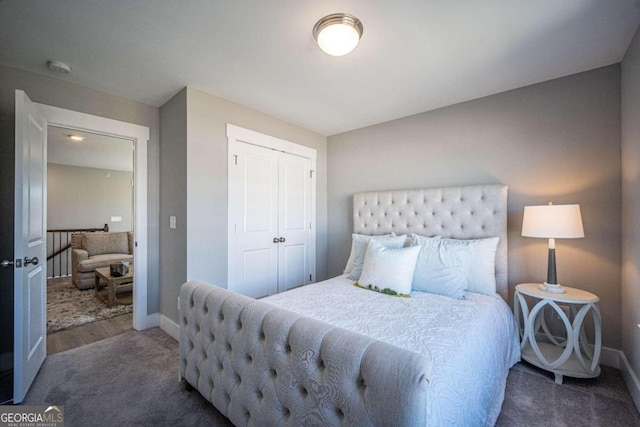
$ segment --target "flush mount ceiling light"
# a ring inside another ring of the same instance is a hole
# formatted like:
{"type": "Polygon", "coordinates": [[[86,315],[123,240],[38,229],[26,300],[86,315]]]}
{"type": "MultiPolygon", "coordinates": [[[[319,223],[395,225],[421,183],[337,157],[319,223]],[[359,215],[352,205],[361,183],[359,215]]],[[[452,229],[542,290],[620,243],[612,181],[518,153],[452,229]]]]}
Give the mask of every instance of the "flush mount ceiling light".
{"type": "Polygon", "coordinates": [[[71,67],[67,64],[63,62],[59,61],[54,61],[51,60],[47,61],[47,68],[51,71],[60,74],[69,74],[71,71],[71,67]]]}
{"type": "Polygon", "coordinates": [[[320,48],[326,53],[333,56],[342,56],[352,51],[357,45],[363,33],[363,26],[360,20],[354,16],[346,13],[336,13],[324,17],[317,22],[313,29],[313,34],[320,48]]]}
{"type": "Polygon", "coordinates": [[[85,140],[85,137],[77,135],[69,135],[69,138],[74,141],[80,142],[85,140]]]}

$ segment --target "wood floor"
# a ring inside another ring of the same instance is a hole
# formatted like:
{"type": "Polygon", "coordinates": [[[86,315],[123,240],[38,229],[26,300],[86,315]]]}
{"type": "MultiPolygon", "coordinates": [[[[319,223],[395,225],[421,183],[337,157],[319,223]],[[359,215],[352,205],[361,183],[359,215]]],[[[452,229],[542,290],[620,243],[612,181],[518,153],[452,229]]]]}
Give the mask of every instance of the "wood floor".
{"type": "Polygon", "coordinates": [[[120,316],[87,324],[74,328],[53,333],[47,335],[47,355],[53,354],[82,346],[124,333],[132,328],[132,314],[126,314],[120,316]]]}

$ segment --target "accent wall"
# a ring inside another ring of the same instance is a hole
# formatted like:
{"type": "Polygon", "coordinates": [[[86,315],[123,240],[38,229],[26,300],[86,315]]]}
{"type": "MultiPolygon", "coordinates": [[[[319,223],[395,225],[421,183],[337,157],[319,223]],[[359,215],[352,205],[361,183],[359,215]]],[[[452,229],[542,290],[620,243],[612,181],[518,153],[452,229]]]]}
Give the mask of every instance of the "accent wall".
{"type": "Polygon", "coordinates": [[[547,239],[523,238],[521,232],[524,205],[580,203],[586,238],[557,241],[557,273],[560,284],[593,292],[600,297],[604,346],[619,349],[621,342],[620,332],[621,188],[620,64],[606,67],[569,76],[329,137],[328,142],[328,261],[329,275],[340,274],[347,260],[353,223],[351,201],[355,192],[490,183],[509,185],[508,217],[510,305],[515,284],[526,282],[544,282],[547,270],[547,239]]]}

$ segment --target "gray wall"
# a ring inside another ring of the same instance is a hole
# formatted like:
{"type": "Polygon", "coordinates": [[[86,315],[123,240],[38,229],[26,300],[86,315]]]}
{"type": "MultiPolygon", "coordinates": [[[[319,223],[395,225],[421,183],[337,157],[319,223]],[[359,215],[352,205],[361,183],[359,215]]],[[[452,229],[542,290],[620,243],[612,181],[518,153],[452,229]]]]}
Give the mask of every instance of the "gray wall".
{"type": "Polygon", "coordinates": [[[176,312],[177,304],[177,295],[172,291],[177,285],[185,282],[187,277],[187,152],[187,90],[183,89],[160,108],[160,191],[162,195],[160,202],[160,273],[162,293],[161,312],[165,314],[176,312]],[[176,229],[169,229],[169,216],[177,216],[176,229]]]}
{"type": "MultiPolygon", "coordinates": [[[[132,231],[133,199],[133,172],[100,169],[48,163],[47,168],[47,230],[62,229],[101,228],[107,223],[111,232],[132,231]],[[111,222],[111,216],[122,216],[122,222],[111,222]]],[[[69,251],[60,256],[47,261],[47,277],[71,274],[71,255],[69,251]]],[[[51,235],[47,242],[47,255],[60,249],[70,242],[70,233],[51,235]]]]}
{"type": "Polygon", "coordinates": [[[620,65],[603,68],[499,94],[330,137],[328,141],[328,223],[328,275],[338,275],[344,267],[349,253],[352,225],[351,198],[354,193],[364,191],[488,183],[502,183],[509,186],[508,221],[510,303],[516,283],[541,282],[546,279],[547,240],[520,237],[524,205],[580,203],[586,236],[582,239],[562,240],[557,241],[558,280],[563,284],[592,291],[601,297],[604,346],[620,348],[620,142],[620,65]]]}
{"type": "MultiPolygon", "coordinates": [[[[640,374],[640,330],[637,326],[640,321],[640,29],[639,29],[625,55],[622,64],[622,289],[621,319],[622,323],[622,350],[636,375],[640,374]]],[[[630,384],[636,403],[640,407],[640,396],[635,388],[630,384]]]]}
{"type": "Polygon", "coordinates": [[[133,198],[132,172],[99,169],[48,163],[47,178],[47,229],[98,228],[108,224],[111,232],[132,231],[133,198]],[[122,222],[111,222],[111,216],[122,216],[122,222]]]}
{"type": "MultiPolygon", "coordinates": [[[[150,128],[150,136],[147,155],[148,209],[147,231],[148,237],[148,313],[158,312],[160,308],[159,265],[159,232],[158,228],[159,200],[159,109],[148,105],[93,90],[58,79],[51,78],[2,66],[0,66],[0,120],[14,121],[15,112],[15,89],[22,89],[35,102],[145,126],[150,128]]],[[[2,161],[0,168],[7,168],[7,174],[13,177],[13,160],[14,144],[13,137],[0,141],[2,152],[2,161]]],[[[13,239],[13,232],[9,235],[3,234],[2,239],[13,239]]],[[[12,182],[3,182],[3,185],[13,185],[12,182]]]]}
{"type": "MultiPolygon", "coordinates": [[[[186,217],[177,217],[178,225],[187,223],[186,234],[186,278],[202,280],[222,286],[227,285],[227,151],[226,123],[229,123],[316,149],[318,154],[317,163],[317,258],[316,262],[318,280],[326,279],[327,227],[327,175],[326,138],[320,135],[239,105],[191,88],[186,88],[186,120],[187,126],[186,141],[181,131],[171,139],[174,146],[168,148],[168,156],[173,156],[174,151],[181,143],[186,151],[186,163],[175,167],[185,167],[171,172],[181,176],[186,175],[186,188],[181,184],[171,188],[162,187],[163,203],[167,197],[167,206],[181,204],[186,190],[186,217]]],[[[182,280],[172,282],[162,277],[163,314],[178,322],[176,302],[182,280]]],[[[162,129],[172,127],[164,123],[171,121],[182,124],[184,112],[174,106],[166,105],[161,108],[162,129]],[[166,107],[174,108],[171,115],[166,107]]],[[[163,240],[162,260],[163,270],[172,268],[183,269],[182,258],[172,258],[169,252],[165,253],[163,240]]],[[[163,235],[168,229],[168,212],[163,209],[161,221],[163,235]]],[[[165,181],[165,140],[162,144],[162,176],[165,181]]],[[[171,103],[184,103],[175,98],[171,103]]],[[[176,158],[181,159],[182,154],[178,154],[176,158]]]]}

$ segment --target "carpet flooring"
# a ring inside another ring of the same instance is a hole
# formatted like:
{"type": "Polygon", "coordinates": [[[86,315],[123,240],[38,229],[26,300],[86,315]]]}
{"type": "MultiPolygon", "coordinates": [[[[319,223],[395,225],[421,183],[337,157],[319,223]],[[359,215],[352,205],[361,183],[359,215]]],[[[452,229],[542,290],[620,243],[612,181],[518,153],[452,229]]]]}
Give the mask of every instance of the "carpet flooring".
{"type": "MultiPolygon", "coordinates": [[[[228,426],[232,424],[195,391],[184,391],[178,381],[178,344],[160,329],[155,328],[142,332],[131,331],[93,344],[53,355],[48,357],[25,399],[24,405],[56,404],[65,406],[65,426],[155,425],[160,426],[228,426]]],[[[563,385],[554,384],[553,375],[520,362],[510,371],[504,404],[496,426],[640,426],[640,416],[629,394],[619,371],[604,366],[598,379],[585,380],[566,378],[563,385]]]]}
{"type": "Polygon", "coordinates": [[[96,296],[93,289],[85,290],[79,290],[70,280],[59,283],[49,284],[47,287],[47,334],[72,328],[100,320],[108,319],[114,317],[124,314],[132,313],[132,305],[116,305],[112,307],[107,307],[105,303],[96,296]]]}

